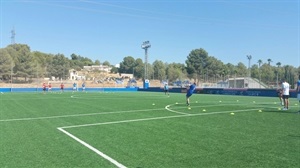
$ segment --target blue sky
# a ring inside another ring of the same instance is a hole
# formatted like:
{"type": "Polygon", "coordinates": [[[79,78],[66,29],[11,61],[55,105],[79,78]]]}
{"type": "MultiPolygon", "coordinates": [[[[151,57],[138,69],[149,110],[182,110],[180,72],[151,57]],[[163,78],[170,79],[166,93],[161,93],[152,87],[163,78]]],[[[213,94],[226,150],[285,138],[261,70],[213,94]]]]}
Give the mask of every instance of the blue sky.
{"type": "Polygon", "coordinates": [[[63,54],[69,58],[72,53],[95,60],[108,61],[112,64],[120,63],[126,56],[144,59],[144,51],[140,45],[145,41],[150,40],[151,47],[148,51],[148,62],[151,63],[157,60],[170,63],[184,63],[189,53],[194,49],[203,48],[208,52],[209,56],[213,56],[225,63],[231,63],[235,65],[240,62],[248,66],[248,60],[246,55],[252,55],[251,64],[256,64],[259,59],[266,63],[269,58],[274,66],[278,62],[284,65],[300,66],[300,0],[264,0],[258,1],[250,0],[119,0],[16,0],[0,0],[0,22],[1,48],[5,47],[11,43],[11,29],[15,30],[15,42],[29,45],[32,51],[39,51],[54,54],[63,54]]]}

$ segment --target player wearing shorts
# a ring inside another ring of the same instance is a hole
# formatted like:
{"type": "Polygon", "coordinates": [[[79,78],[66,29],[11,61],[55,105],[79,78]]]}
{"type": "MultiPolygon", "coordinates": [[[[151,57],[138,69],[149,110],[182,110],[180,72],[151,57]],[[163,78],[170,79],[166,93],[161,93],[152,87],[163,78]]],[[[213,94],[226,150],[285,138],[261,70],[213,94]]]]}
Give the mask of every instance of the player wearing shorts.
{"type": "MultiPolygon", "coordinates": [[[[297,98],[299,102],[299,107],[300,105],[300,75],[299,75],[297,83],[297,98]]],[[[300,113],[300,108],[298,112],[300,113]]]]}
{"type": "Polygon", "coordinates": [[[186,96],[186,103],[189,107],[190,103],[190,98],[195,90],[196,88],[196,83],[192,83],[194,84],[190,85],[187,91],[186,96]]]}
{"type": "Polygon", "coordinates": [[[282,88],[278,88],[280,89],[277,89],[277,94],[280,101],[280,103],[283,107],[284,103],[282,96],[283,96],[282,92],[282,88]]]}
{"type": "Polygon", "coordinates": [[[74,81],[73,86],[73,92],[76,91],[77,87],[77,85],[74,81]]]}
{"type": "Polygon", "coordinates": [[[286,80],[283,80],[282,87],[283,93],[283,97],[282,95],[284,103],[284,107],[283,110],[288,110],[289,104],[289,87],[290,87],[289,83],[286,82],[286,80]]]}
{"type": "Polygon", "coordinates": [[[83,82],[82,85],[82,90],[84,93],[85,89],[85,82],[83,82]]]}
{"type": "Polygon", "coordinates": [[[47,85],[46,87],[45,81],[42,86],[43,91],[45,94],[46,89],[47,85]]]}
{"type": "Polygon", "coordinates": [[[60,86],[61,92],[65,91],[64,90],[64,84],[62,82],[60,86]]]}
{"type": "Polygon", "coordinates": [[[164,89],[165,95],[169,95],[169,88],[167,82],[164,86],[164,89]]]}
{"type": "Polygon", "coordinates": [[[49,83],[48,86],[48,92],[51,91],[52,87],[51,83],[49,83]]]}

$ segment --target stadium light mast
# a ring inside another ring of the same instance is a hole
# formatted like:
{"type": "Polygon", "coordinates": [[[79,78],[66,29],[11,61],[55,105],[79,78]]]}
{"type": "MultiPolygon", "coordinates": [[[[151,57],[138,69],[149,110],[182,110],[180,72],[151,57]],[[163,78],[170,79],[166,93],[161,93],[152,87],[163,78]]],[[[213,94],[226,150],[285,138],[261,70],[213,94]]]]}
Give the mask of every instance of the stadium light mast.
{"type": "Polygon", "coordinates": [[[15,30],[14,27],[11,31],[11,44],[14,45],[15,43],[15,38],[16,32],[15,34],[15,30]]]}
{"type": "Polygon", "coordinates": [[[151,46],[150,42],[148,41],[144,41],[142,45],[141,44],[141,48],[145,50],[145,62],[144,71],[145,69],[144,74],[144,79],[147,79],[148,77],[148,70],[147,66],[148,62],[148,48],[152,47],[151,46]]]}
{"type": "Polygon", "coordinates": [[[251,55],[247,55],[248,61],[249,59],[248,68],[248,77],[251,77],[251,73],[250,64],[252,57],[251,55]]]}
{"type": "Polygon", "coordinates": [[[13,62],[11,62],[11,76],[10,74],[11,82],[10,80],[11,86],[11,91],[12,93],[13,83],[13,62]]]}

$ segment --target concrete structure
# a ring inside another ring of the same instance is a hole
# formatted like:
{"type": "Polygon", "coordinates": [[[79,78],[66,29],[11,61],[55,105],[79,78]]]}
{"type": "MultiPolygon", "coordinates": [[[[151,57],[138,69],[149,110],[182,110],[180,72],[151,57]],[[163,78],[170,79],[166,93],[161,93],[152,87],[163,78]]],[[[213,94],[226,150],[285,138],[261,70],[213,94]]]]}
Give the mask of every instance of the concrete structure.
{"type": "Polygon", "coordinates": [[[69,70],[69,79],[72,80],[85,80],[86,78],[84,74],[80,71],[77,71],[73,69],[69,70]]]}
{"type": "Polygon", "coordinates": [[[246,77],[241,77],[237,78],[229,78],[228,81],[228,87],[226,88],[268,88],[268,86],[262,82],[261,82],[258,80],[254,78],[246,77]]]}

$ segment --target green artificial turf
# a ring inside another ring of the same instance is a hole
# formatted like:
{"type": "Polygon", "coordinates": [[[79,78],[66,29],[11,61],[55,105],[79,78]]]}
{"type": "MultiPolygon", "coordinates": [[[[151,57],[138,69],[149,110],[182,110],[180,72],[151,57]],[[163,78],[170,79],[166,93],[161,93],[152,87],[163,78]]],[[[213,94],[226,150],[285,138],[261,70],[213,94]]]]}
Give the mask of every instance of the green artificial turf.
{"type": "Polygon", "coordinates": [[[171,93],[169,97],[163,93],[145,92],[63,92],[44,93],[5,93],[0,95],[0,130],[1,134],[0,141],[1,148],[0,157],[0,167],[54,167],[119,167],[114,161],[126,167],[139,168],[166,168],[231,167],[271,167],[300,167],[300,118],[298,101],[294,98],[290,98],[290,110],[282,111],[277,97],[258,97],[194,94],[191,98],[191,107],[186,106],[184,93],[171,93]],[[91,149],[102,153],[111,159],[105,158],[91,149]]]}

